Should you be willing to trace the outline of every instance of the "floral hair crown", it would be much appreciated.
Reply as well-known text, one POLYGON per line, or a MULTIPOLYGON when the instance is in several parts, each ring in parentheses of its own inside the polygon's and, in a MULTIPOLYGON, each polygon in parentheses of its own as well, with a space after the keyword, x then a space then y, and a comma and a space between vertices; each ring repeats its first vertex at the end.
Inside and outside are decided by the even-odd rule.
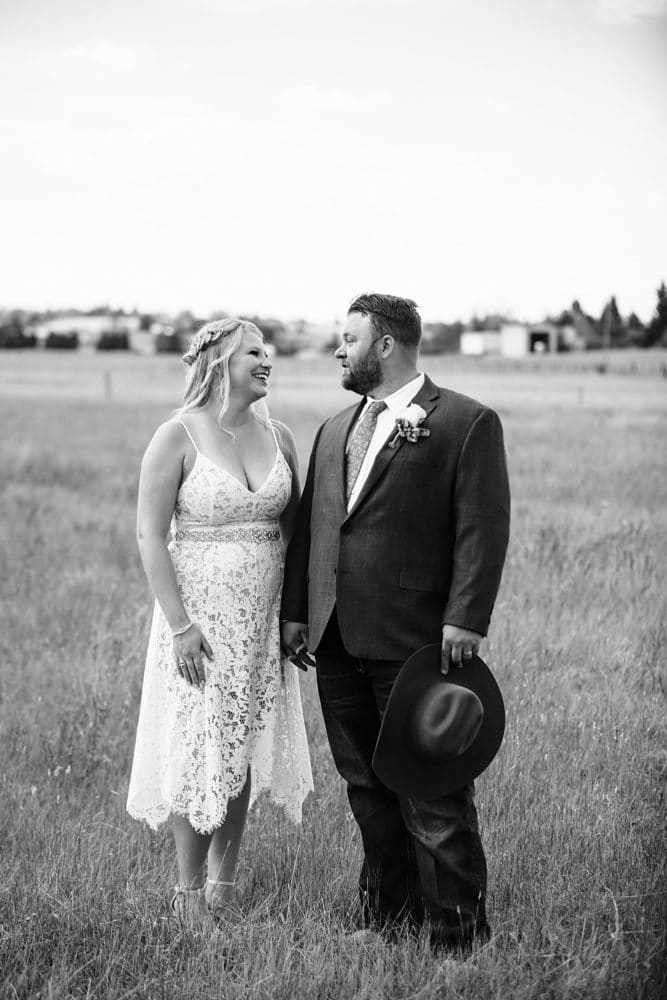
POLYGON ((187 351, 183 356, 183 362, 188 366, 192 365, 195 361, 198 355, 212 345, 220 341, 223 337, 236 331, 242 321, 236 321, 228 326, 217 323, 208 325, 204 327, 192 338, 187 351))

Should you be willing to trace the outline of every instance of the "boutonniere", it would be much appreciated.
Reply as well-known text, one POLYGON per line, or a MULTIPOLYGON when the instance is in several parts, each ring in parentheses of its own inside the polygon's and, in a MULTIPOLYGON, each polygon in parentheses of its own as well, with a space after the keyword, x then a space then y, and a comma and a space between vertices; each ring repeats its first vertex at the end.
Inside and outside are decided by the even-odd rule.
POLYGON ((389 448, 397 448, 400 438, 405 438, 411 443, 416 443, 420 437, 426 437, 430 435, 430 430, 419 426, 426 417, 426 413, 419 405, 412 403, 403 409, 396 419, 396 433, 393 439, 389 443, 389 448))

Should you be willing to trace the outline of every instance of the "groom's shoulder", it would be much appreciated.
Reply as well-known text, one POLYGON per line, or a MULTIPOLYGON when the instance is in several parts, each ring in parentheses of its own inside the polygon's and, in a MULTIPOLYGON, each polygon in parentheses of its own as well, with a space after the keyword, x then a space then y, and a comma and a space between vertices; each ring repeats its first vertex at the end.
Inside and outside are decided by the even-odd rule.
POLYGON ((464 419, 475 419, 484 412, 489 411, 489 407, 475 398, 436 384, 429 380, 429 384, 438 398, 438 407, 443 413, 454 414, 464 419))

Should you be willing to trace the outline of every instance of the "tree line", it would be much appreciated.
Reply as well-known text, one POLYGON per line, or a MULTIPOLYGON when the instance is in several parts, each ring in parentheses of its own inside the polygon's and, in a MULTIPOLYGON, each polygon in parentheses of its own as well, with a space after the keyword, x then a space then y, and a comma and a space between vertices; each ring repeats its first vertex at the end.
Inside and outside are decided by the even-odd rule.
MULTIPOLYGON (((33 329, 48 327, 49 321, 68 316, 84 321, 87 316, 108 318, 109 327, 95 336, 94 348, 101 350, 130 350, 130 319, 135 330, 153 335, 152 344, 156 352, 182 352, 192 334, 208 320, 227 317, 225 312, 202 318, 186 310, 172 317, 130 313, 102 306, 84 313, 68 311, 41 313, 22 310, 0 311, 0 348, 36 348, 39 341, 33 329)), ((548 324, 560 329, 573 328, 579 341, 586 349, 667 346, 667 289, 663 281, 656 292, 657 298, 653 315, 645 325, 634 312, 621 316, 615 297, 610 298, 599 317, 595 317, 585 311, 577 300, 556 316, 548 316, 539 324, 526 324, 532 326, 548 324)), ((462 333, 466 331, 493 331, 515 321, 502 313, 471 317, 468 321, 424 323, 423 349, 425 353, 458 352, 462 333)), ((308 324, 303 321, 287 324, 272 318, 249 316, 262 332, 267 342, 273 345, 279 354, 293 354, 314 344, 309 341, 308 324)), ((70 330, 48 330, 42 344, 47 349, 77 349, 82 341, 79 332, 75 327, 70 330)), ((320 346, 330 348, 339 343, 336 335, 320 346)))

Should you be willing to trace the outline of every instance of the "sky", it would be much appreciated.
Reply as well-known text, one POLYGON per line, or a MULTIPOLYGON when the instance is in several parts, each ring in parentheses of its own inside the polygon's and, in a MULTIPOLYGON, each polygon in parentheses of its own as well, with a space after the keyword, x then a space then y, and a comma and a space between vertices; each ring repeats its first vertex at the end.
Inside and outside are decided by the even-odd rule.
POLYGON ((565 308, 575 299, 596 316, 613 293, 622 312, 651 318, 657 285, 667 278, 667 0, 129 0, 0 0, 0 307, 41 309, 100 305, 154 311, 230 312, 326 322, 344 316, 349 300, 362 291, 382 291, 414 298, 426 320, 452 321, 491 311, 534 321, 565 308))

